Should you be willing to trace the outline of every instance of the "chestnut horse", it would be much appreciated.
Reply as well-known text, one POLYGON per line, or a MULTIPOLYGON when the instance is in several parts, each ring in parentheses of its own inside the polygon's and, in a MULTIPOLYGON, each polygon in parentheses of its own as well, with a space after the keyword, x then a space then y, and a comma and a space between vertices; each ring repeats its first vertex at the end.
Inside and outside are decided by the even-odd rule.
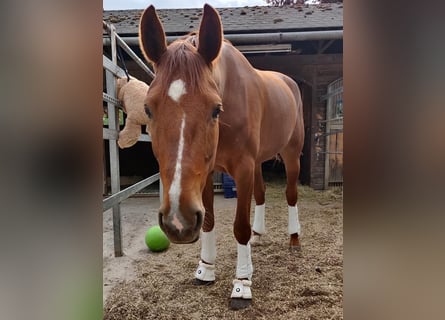
POLYGON ((233 231, 237 242, 237 266, 230 303, 232 309, 244 308, 251 303, 251 279, 253 272, 250 241, 253 228, 255 239, 265 232, 264 216, 265 202, 265 190, 261 168, 262 162, 280 155, 286 167, 287 179, 286 195, 288 204, 290 246, 298 249, 300 229, 297 205, 297 183, 300 167, 299 159, 304 141, 302 102, 297 84, 290 78, 277 72, 256 70, 238 50, 223 38, 222 24, 218 12, 206 3, 198 33, 188 35, 167 46, 164 30, 153 6, 149 6, 141 16, 139 31, 140 46, 145 58, 153 63, 156 73, 145 98, 145 109, 150 121, 149 125, 153 151, 159 163, 161 180, 165 190, 159 213, 159 225, 173 243, 194 243, 201 236, 201 259, 195 274, 195 284, 211 284, 215 279, 216 241, 214 227, 213 188, 213 170, 229 173, 234 179, 237 189, 237 205, 233 231), (251 230, 250 217, 252 193, 256 201, 254 222, 251 230))

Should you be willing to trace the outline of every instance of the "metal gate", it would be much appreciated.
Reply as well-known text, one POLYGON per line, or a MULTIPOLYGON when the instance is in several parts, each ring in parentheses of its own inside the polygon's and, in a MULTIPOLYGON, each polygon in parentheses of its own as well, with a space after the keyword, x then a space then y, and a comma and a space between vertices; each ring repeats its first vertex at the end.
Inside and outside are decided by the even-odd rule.
MULTIPOLYGON (((120 203, 121 202, 151 184, 159 180, 159 173, 153 175, 123 190, 120 190, 119 150, 117 142, 119 131, 119 114, 118 110, 122 107, 120 102, 116 97, 116 77, 126 77, 125 71, 117 65, 117 45, 121 48, 153 79, 155 75, 116 33, 114 26, 103 22, 103 27, 110 37, 111 53, 111 59, 103 55, 103 67, 105 71, 106 88, 106 92, 103 92, 103 101, 107 102, 108 124, 108 128, 103 127, 103 139, 109 141, 110 176, 111 184, 111 195, 103 200, 103 212, 111 208, 113 217, 113 227, 114 249, 115 256, 123 256, 121 226, 120 203)), ((150 136, 146 134, 142 134, 138 141, 151 141, 150 136)), ((162 197, 162 184, 161 186, 160 195, 162 197)))
POLYGON ((325 171, 324 186, 326 190, 329 186, 342 185, 343 183, 343 79, 341 78, 328 85, 327 93, 324 97, 327 101, 326 120, 320 121, 325 123, 325 135, 326 139, 325 160, 325 171))

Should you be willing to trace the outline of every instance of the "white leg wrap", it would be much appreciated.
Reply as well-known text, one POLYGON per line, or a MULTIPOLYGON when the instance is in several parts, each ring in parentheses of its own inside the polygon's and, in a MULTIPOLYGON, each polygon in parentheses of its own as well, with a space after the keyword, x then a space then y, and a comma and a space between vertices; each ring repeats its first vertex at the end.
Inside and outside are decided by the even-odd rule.
POLYGON ((252 229, 257 233, 261 235, 265 233, 265 204, 261 204, 263 205, 256 205, 255 208, 254 217, 254 221, 252 229))
POLYGON ((301 233, 301 228, 298 216, 298 207, 296 206, 288 206, 288 230, 289 234, 293 234, 297 233, 299 236, 301 233))
POLYGON ((216 259, 216 244, 215 229, 211 229, 213 230, 209 232, 202 232, 201 235, 201 259, 210 264, 214 264, 216 259))
POLYGON ((250 281, 253 273, 253 267, 251 257, 251 248, 250 243, 246 243, 248 244, 246 245, 237 244, 237 259, 236 278, 240 279, 243 278, 248 278, 250 281))
POLYGON ((204 281, 215 281, 215 265, 207 264, 199 260, 199 264, 197 269, 195 272, 195 278, 204 281))
POLYGON ((241 280, 235 279, 233 282, 233 286, 234 286, 231 294, 231 298, 233 298, 252 299, 251 286, 252 282, 248 280, 241 280))

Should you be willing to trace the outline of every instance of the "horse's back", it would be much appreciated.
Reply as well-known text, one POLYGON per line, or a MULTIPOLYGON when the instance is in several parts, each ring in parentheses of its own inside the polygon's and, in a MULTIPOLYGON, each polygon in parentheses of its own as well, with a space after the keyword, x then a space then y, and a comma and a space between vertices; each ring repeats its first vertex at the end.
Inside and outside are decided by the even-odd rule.
POLYGON ((230 162, 238 152, 244 156, 250 155, 254 156, 256 162, 262 162, 272 158, 290 143, 288 142, 299 134, 296 129, 302 116, 301 107, 301 99, 298 85, 289 77, 278 72, 254 69, 245 57, 229 43, 225 42, 222 47, 222 51, 217 66, 214 70, 214 76, 220 90, 223 94, 223 101, 224 111, 221 116, 220 137, 218 149, 218 163, 230 162))

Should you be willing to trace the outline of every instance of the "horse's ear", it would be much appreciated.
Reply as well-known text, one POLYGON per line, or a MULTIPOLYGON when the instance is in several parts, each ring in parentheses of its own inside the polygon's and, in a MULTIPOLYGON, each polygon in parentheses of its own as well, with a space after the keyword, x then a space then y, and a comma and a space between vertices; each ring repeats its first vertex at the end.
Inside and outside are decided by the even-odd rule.
POLYGON ((157 64, 160 58, 167 48, 166 39, 162 25, 156 13, 154 6, 150 5, 143 13, 140 20, 139 29, 139 41, 140 47, 146 59, 153 62, 153 63, 157 64))
POLYGON ((198 51, 203 57, 209 65, 219 54, 222 45, 223 33, 221 19, 218 13, 214 8, 205 3, 203 11, 203 17, 200 25, 199 34, 199 40, 198 51))

